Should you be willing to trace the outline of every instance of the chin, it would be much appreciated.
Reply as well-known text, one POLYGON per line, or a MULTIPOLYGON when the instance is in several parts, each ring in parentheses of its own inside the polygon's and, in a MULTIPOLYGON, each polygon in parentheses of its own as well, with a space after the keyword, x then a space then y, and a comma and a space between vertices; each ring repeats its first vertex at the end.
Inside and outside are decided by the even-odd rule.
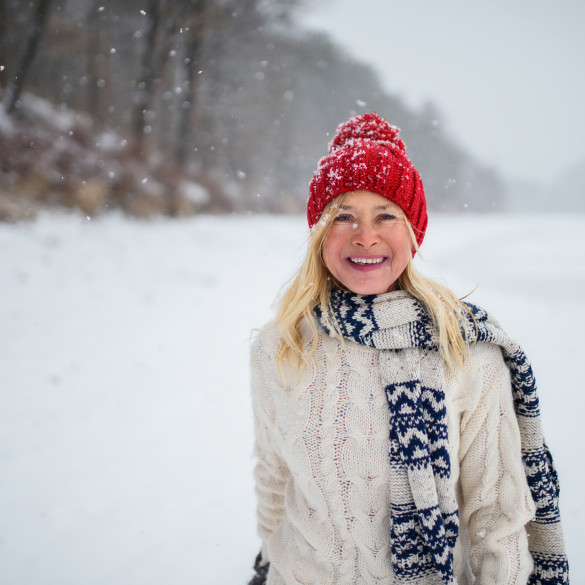
POLYGON ((395 290, 396 286, 393 282, 390 286, 383 285, 377 286, 373 285, 371 286, 365 286, 345 287, 352 292, 356 294, 363 295, 380 295, 395 290))

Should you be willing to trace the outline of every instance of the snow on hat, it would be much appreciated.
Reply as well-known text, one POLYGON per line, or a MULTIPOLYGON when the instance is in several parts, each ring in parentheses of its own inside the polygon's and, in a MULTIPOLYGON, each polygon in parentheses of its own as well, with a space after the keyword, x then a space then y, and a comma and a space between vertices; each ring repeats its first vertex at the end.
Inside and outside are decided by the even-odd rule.
POLYGON ((368 191, 380 194, 396 204, 401 208, 412 225, 418 245, 422 243, 428 221, 423 184, 419 174, 406 155, 404 142, 399 138, 399 129, 389 123, 374 112, 355 116, 337 128, 337 133, 329 145, 329 154, 320 160, 318 167, 310 183, 310 193, 307 205, 307 219, 311 228, 318 222, 323 210, 328 203, 343 193, 360 190, 368 191))

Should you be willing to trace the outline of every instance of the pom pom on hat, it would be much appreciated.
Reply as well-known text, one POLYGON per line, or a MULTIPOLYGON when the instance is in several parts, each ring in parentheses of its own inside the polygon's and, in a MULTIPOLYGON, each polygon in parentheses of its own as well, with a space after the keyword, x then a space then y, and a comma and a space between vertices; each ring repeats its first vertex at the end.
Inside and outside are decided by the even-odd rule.
POLYGON ((385 142, 397 146, 405 153, 406 148, 404 143, 399 137, 400 130, 396 127, 391 125, 381 118, 375 112, 356 116, 338 126, 337 131, 335 136, 329 145, 329 154, 356 139, 363 139, 381 143, 385 142))
POLYGON ((329 145, 329 154, 321 160, 310 184, 310 194, 307 204, 307 217, 310 228, 318 222, 323 210, 328 203, 343 193, 360 190, 369 191, 380 194, 401 207, 413 228, 418 244, 422 243, 428 221, 423 184, 419 174, 414 166, 406 156, 404 143, 399 137, 399 129, 389 123, 374 112, 356 116, 339 126, 335 136, 329 145))

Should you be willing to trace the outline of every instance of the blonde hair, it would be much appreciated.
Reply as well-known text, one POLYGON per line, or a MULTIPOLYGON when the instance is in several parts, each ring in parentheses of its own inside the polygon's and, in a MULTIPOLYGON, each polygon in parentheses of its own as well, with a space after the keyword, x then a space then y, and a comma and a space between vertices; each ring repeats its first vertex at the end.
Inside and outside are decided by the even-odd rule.
MULTIPOLYGON (((318 326, 312 312, 320 304, 326 319, 331 314, 330 293, 333 288, 343 288, 327 270, 322 258, 323 246, 335 219, 335 209, 342 205, 344 197, 343 193, 326 206, 319 221, 311 230, 306 256, 299 270, 280 300, 273 327, 280 327, 281 337, 276 356, 276 360, 281 377, 285 379, 285 365, 290 365, 297 370, 305 366, 316 347, 318 339, 318 326), (302 330, 302 323, 308 324, 312 338, 310 344, 306 343, 302 330)), ((419 273, 410 260, 397 282, 397 286, 419 301, 424 306, 439 332, 440 353, 451 370, 455 373, 457 366, 463 366, 468 350, 464 311, 469 311, 465 304, 447 287, 419 273)), ((403 214, 414 250, 418 251, 418 246, 412 225, 403 214)), ((343 340, 338 324, 332 321, 331 325, 339 334, 343 340)))

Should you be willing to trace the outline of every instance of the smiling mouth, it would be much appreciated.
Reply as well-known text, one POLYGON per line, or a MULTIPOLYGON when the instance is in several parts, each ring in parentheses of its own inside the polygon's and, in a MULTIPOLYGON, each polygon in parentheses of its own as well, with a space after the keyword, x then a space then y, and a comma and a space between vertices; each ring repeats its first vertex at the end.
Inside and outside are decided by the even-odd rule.
POLYGON ((384 257, 374 258, 351 258, 350 256, 349 260, 351 263, 359 265, 367 265, 378 264, 382 263, 385 259, 384 257))

